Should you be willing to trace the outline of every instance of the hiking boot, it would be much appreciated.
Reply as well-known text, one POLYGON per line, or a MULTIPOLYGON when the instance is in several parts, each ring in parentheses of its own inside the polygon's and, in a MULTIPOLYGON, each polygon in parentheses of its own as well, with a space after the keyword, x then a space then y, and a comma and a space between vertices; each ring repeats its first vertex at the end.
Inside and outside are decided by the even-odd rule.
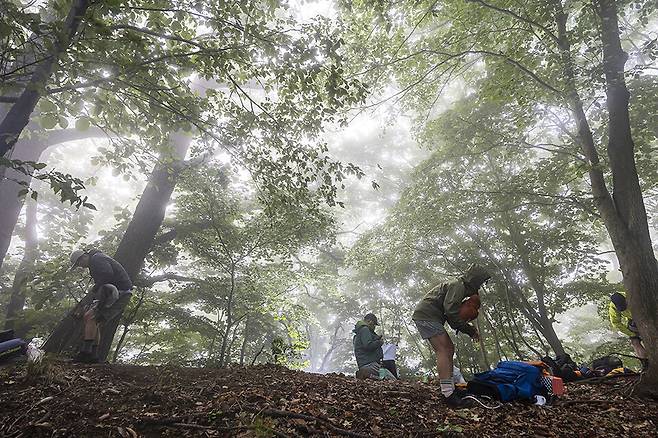
POLYGON ((450 408, 457 409, 464 409, 471 408, 476 406, 475 402, 470 398, 465 398, 457 392, 453 392, 450 396, 446 398, 446 402, 450 408))

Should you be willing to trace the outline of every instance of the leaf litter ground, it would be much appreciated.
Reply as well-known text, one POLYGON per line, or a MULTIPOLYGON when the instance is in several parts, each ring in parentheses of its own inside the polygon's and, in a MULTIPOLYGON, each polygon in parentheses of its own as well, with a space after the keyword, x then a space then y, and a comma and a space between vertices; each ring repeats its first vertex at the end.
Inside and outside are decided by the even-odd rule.
POLYGON ((497 409, 475 408, 457 411, 447 408, 436 384, 403 381, 393 382, 362 381, 340 375, 316 375, 270 365, 216 369, 169 367, 145 367, 118 365, 79 365, 54 362, 37 377, 23 366, 0 368, 0 437, 210 437, 227 436, 250 437, 344 436, 363 437, 437 436, 520 437, 633 437, 658 436, 658 403, 631 398, 625 395, 638 378, 618 378, 590 384, 586 383, 568 385, 567 394, 552 406, 537 406, 510 402, 497 409))

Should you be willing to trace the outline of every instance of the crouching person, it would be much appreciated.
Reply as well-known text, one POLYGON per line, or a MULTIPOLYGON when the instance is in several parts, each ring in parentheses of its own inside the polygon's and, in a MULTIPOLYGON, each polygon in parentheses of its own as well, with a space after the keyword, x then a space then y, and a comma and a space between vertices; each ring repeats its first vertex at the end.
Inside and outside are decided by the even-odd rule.
POLYGON ((457 332, 465 333, 475 341, 479 339, 479 334, 476 328, 468 322, 476 318, 480 304, 478 289, 492 276, 482 267, 473 264, 462 277, 455 281, 438 285, 429 291, 416 307, 412 317, 422 338, 428 340, 435 353, 441 391, 446 398, 448 405, 455 408, 468 407, 472 404, 471 400, 462 398, 463 394, 456 392, 453 373, 454 365, 453 361, 454 351, 454 344, 443 326, 446 322, 457 332))
POLYGON ((92 289, 94 296, 93 302, 84 309, 83 320, 84 320, 83 339, 78 355, 73 359, 78 362, 89 363, 98 363, 98 354, 97 350, 100 343, 100 331, 99 326, 118 317, 131 297, 132 282, 122 265, 117 261, 97 250, 86 251, 76 250, 70 255, 71 269, 78 267, 87 268, 94 282, 92 289))
POLYGON ((356 374, 357 378, 362 379, 370 378, 386 380, 395 380, 396 378, 387 369, 382 368, 381 364, 383 357, 383 353, 381 348, 383 344, 382 337, 375 332, 375 328, 378 324, 376 316, 370 313, 365 316, 363 320, 357 322, 353 331, 354 333, 353 341, 355 358, 359 369, 356 374))

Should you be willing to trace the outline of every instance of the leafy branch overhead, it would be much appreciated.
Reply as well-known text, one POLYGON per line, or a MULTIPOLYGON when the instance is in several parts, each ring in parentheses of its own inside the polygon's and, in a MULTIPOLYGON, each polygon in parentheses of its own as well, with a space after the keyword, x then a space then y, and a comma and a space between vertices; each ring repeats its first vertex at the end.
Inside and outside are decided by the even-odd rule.
MULTIPOLYGON (((62 203, 66 202, 78 209, 82 207, 88 208, 92 210, 96 210, 95 206, 90 202, 88 202, 88 196, 83 196, 79 193, 86 189, 82 179, 57 171, 53 170, 46 172, 39 172, 47 167, 47 163, 39 163, 31 161, 24 161, 15 159, 11 160, 4 157, 0 157, 0 165, 36 179, 48 183, 51 189, 59 198, 62 203)), ((24 187, 18 191, 18 196, 26 196, 29 192, 31 199, 38 200, 38 192, 29 186, 28 182, 21 180, 15 180, 16 183, 24 187)))

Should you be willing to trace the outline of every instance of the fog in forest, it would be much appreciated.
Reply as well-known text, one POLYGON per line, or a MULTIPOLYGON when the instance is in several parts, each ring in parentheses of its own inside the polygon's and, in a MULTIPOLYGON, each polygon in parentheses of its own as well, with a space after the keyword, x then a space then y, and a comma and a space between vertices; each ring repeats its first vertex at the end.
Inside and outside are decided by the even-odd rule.
MULTIPOLYGON (((397 363, 401 376, 416 380, 435 375, 434 355, 410 319, 416 305, 431 287, 460 277, 473 263, 488 267, 493 277, 481 292, 482 308, 476 323, 481 342, 457 334, 455 363, 467 377, 508 359, 530 359, 567 352, 579 363, 610 353, 633 354, 628 338, 611 327, 607 312, 611 293, 631 289, 633 310, 656 305, 656 291, 640 293, 657 273, 643 266, 658 237, 658 18, 655 2, 623 3, 618 35, 629 58, 623 66, 630 102, 609 101, 609 61, 590 12, 569 4, 568 35, 550 19, 546 1, 523 7, 502 0, 499 6, 520 9, 503 15, 483 2, 404 2, 386 6, 379 2, 230 2, 219 7, 178 0, 165 9, 149 8, 140 2, 92 7, 63 48, 32 45, 29 29, 52 31, 66 19, 64 11, 48 16, 50 2, 13 2, 0 25, 15 21, 14 32, 0 32, 5 49, 0 67, 0 113, 7 122, 11 110, 26 113, 20 130, 3 138, 0 234, 6 251, 0 272, 0 319, 22 337, 38 344, 50 338, 52 351, 74 351, 74 340, 62 338, 72 308, 84 298, 91 284, 86 270, 69 270, 71 251, 98 249, 122 262, 134 284, 133 295, 112 329, 103 328, 107 360, 118 363, 220 367, 273 362, 310 372, 355 374, 352 331, 367 312, 377 314, 384 340, 399 341, 397 363), (21 106, 21 91, 36 73, 27 61, 50 50, 59 50, 32 112, 21 106), (609 117, 614 105, 628 109, 635 176, 627 178, 629 154, 608 155, 623 127, 609 117), (601 159, 596 164, 588 138, 601 159)), ((647 313, 643 327, 654 327, 647 313)))

